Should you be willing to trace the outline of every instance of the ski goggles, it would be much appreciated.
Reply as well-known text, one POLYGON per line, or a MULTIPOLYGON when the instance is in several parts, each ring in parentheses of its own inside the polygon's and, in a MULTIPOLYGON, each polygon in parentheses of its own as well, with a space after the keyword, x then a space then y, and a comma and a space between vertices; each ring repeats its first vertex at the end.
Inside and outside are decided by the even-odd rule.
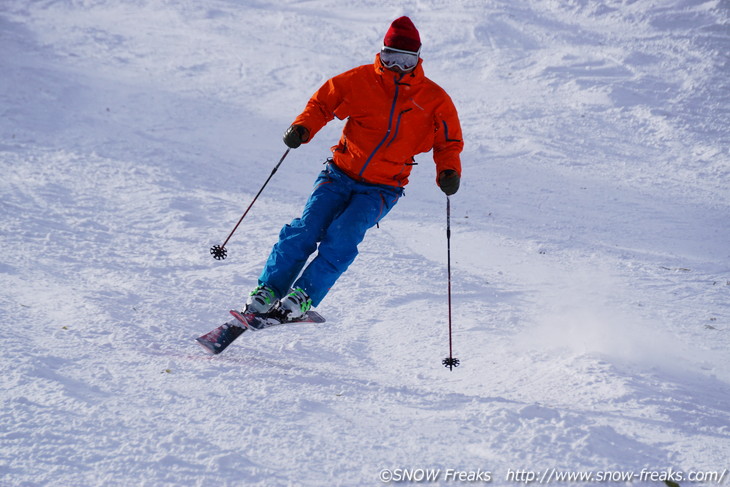
POLYGON ((420 53, 420 49, 416 52, 401 50, 385 46, 381 49, 380 58, 381 62, 385 67, 390 69, 396 67, 405 72, 409 71, 415 68, 418 63, 420 53))

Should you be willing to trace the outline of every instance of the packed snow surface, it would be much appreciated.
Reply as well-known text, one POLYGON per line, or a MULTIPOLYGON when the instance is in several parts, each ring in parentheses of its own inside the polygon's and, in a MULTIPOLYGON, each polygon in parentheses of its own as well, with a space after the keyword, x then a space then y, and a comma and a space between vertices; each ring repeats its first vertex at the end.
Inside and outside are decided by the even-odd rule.
POLYGON ((3 332, 0 371, 0 486, 368 486, 431 475, 437 485, 546 483, 567 472, 634 485, 655 485, 670 473, 696 485, 728 484, 730 454, 730 6, 726 0, 411 1, 333 0, 232 1, 3 0, 0 4, 0 316, 3 332), (425 72, 451 95, 460 113, 465 137, 462 189, 452 197, 453 352, 462 364, 451 371, 440 364, 449 353, 447 290, 446 199, 436 186, 431 154, 420 155, 406 196, 362 245, 359 258, 319 307, 327 324, 285 326, 244 334, 220 356, 208 357, 193 339, 227 320, 230 308, 241 308, 282 225, 297 216, 343 124, 335 120, 310 143, 290 153, 228 245, 228 259, 215 262, 207 249, 223 241, 286 149, 280 136, 325 79, 374 59, 390 21, 408 14, 421 32, 425 72))

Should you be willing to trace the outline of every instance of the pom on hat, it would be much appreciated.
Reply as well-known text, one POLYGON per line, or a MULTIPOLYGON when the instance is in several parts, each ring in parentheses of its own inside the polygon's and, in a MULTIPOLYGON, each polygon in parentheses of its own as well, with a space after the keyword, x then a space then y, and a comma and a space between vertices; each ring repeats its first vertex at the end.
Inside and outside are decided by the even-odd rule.
POLYGON ((412 21, 407 16, 402 16, 392 22, 384 38, 384 46, 391 47, 397 49, 414 52, 418 52, 421 46, 420 36, 418 31, 412 21))

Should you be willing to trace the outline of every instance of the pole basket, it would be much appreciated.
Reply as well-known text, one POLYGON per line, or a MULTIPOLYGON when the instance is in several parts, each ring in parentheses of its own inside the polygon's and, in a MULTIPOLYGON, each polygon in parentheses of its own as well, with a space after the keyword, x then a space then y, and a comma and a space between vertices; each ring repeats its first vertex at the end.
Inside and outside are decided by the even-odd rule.
POLYGON ((210 254, 217 260, 222 260, 226 258, 227 256, 227 250, 226 248, 219 245, 214 245, 210 250, 210 254))
POLYGON ((460 364, 460 362, 458 358, 449 357, 442 359, 442 363, 444 366, 453 370, 454 367, 458 367, 460 364))

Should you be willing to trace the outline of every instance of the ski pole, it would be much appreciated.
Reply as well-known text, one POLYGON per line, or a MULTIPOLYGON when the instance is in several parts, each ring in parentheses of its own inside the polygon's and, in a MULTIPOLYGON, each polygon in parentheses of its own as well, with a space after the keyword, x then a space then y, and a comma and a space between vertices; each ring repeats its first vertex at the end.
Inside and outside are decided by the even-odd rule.
POLYGON ((449 357, 443 359, 441 364, 453 371, 453 367, 458 367, 460 363, 458 358, 453 357, 452 323, 452 299, 451 258, 451 247, 450 242, 451 238, 450 217, 451 212, 449 195, 447 198, 447 203, 446 210, 447 216, 447 228, 446 232, 447 238, 447 264, 448 286, 448 317, 449 339, 449 357))
POLYGON ((287 148, 279 161, 273 169, 271 173, 261 188, 251 202, 228 236, 225 240, 222 245, 214 245, 210 250, 211 255, 217 260, 225 259, 227 255, 227 250, 225 247, 228 242, 239 226, 253 205, 276 172, 290 151, 292 149, 287 148))

